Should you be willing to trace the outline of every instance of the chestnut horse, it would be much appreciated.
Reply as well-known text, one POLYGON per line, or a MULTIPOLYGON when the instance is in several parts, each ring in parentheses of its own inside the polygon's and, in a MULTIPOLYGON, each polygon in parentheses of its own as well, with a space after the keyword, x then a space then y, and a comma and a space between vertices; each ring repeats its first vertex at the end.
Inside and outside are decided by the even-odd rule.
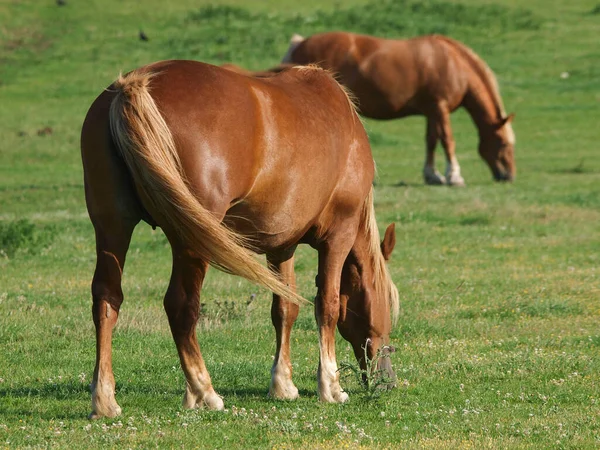
POLYGON ((293 36, 283 63, 305 64, 316 63, 336 73, 337 79, 351 91, 357 101, 359 112, 366 117, 385 120, 423 114, 427 118, 426 139, 426 157, 423 171, 425 183, 432 184, 464 185, 455 151, 455 144, 450 123, 450 113, 462 106, 468 111, 479 131, 479 153, 489 166, 496 181, 512 181, 515 176, 514 147, 515 139, 511 124, 514 115, 506 115, 499 92, 495 76, 486 64, 470 49, 458 41, 439 35, 432 35, 403 40, 391 40, 344 32, 332 32, 313 35, 306 39, 298 35, 293 36), (435 170, 434 152, 439 139, 446 154, 447 165, 445 177, 435 170))
MULTIPOLYGON (((145 66, 119 78, 92 103, 84 122, 81 140, 87 208, 96 233, 97 261, 92 283, 93 317, 96 329, 96 363, 92 385, 92 417, 117 416, 121 410, 116 401, 112 359, 112 334, 123 299, 121 277, 133 229, 142 220, 161 227, 171 244, 173 259, 171 281, 163 301, 186 381, 184 407, 223 408, 223 400, 215 393, 196 339, 200 290, 209 264, 262 285, 274 292, 271 314, 277 345, 269 392, 274 398, 293 399, 299 395, 291 377, 290 334, 302 299, 295 294, 294 251, 299 243, 308 243, 318 251, 317 294, 314 307, 319 333, 318 397, 325 402, 344 402, 348 397, 340 386, 335 353, 335 327, 349 341, 364 368, 363 347, 367 347, 369 359, 388 344, 392 323, 398 312, 398 294, 385 264, 395 244, 393 224, 389 226, 381 243, 374 214, 372 186, 374 167, 367 135, 345 91, 328 72, 316 67, 298 68, 264 79, 243 76, 221 68, 193 61, 164 61, 145 66), (254 253, 265 253, 272 272, 256 260, 254 253)), ((393 375, 389 359, 383 359, 382 369, 393 375)))

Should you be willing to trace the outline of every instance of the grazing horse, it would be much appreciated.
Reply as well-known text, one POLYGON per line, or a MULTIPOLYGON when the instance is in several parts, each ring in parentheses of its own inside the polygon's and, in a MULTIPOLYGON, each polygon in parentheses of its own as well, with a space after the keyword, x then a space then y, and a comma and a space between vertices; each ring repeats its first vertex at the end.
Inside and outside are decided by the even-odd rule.
MULTIPOLYGON (((367 135, 346 92, 327 71, 314 67, 296 68, 265 79, 246 77, 221 68, 193 61, 164 61, 145 66, 117 79, 90 107, 83 126, 81 142, 87 208, 96 233, 97 263, 92 283, 93 313, 97 339, 91 417, 116 416, 121 410, 115 399, 115 383, 112 366, 112 334, 123 299, 121 281, 126 255, 134 227, 142 220, 162 228, 171 245, 173 259, 171 280, 163 302, 186 380, 184 407, 223 408, 223 400, 214 390, 196 339, 200 290, 209 265, 246 278, 274 291, 271 313, 277 345, 269 392, 274 398, 293 399, 299 394, 292 380, 290 333, 302 298, 295 293, 294 252, 299 243, 308 243, 318 251, 317 294, 314 307, 319 333, 318 397, 324 402, 344 402, 348 397, 340 386, 335 353, 335 327, 350 343, 364 368, 363 347, 371 360, 388 345, 392 322, 398 315, 398 294, 385 264, 395 244, 393 224, 388 227, 381 243, 375 219, 372 188, 374 165, 367 135), (254 253, 265 253, 271 271, 257 261, 254 253)), ((393 377, 389 357, 381 366, 393 377)))
POLYGON ((432 35, 403 40, 391 40, 344 32, 332 32, 313 35, 305 39, 298 35, 292 37, 289 49, 283 59, 282 63, 308 64, 315 63, 336 73, 337 79, 349 89, 357 101, 359 112, 366 117, 385 120, 423 114, 427 118, 426 139, 426 155, 423 173, 426 184, 465 185, 455 153, 455 144, 450 123, 450 113, 462 106, 468 111, 479 131, 479 154, 487 162, 496 181, 512 181, 515 176, 514 148, 515 138, 511 124, 514 114, 506 115, 493 72, 470 48, 455 40, 439 35, 432 35), (439 139, 442 144, 448 162, 445 177, 435 170, 434 152, 439 139))

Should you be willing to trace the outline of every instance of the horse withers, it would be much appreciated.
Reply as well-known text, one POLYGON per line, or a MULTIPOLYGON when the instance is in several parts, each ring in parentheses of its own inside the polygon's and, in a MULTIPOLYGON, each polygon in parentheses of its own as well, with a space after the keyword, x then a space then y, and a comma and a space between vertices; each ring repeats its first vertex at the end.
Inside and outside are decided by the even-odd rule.
MULTIPOLYGON (((290 333, 303 299, 295 293, 294 252, 298 243, 308 243, 318 251, 317 294, 314 307, 319 333, 318 397, 325 402, 344 402, 348 397, 340 385, 335 353, 335 327, 350 341, 361 364, 365 368, 364 347, 370 360, 389 344, 389 335, 398 310, 398 294, 385 264, 395 243, 393 224, 380 243, 372 199, 374 166, 367 135, 345 91, 328 72, 315 67, 295 68, 265 79, 244 76, 218 67, 191 61, 164 61, 145 66, 119 78, 92 103, 83 126, 81 142, 87 208, 96 233, 97 261, 92 283, 93 317, 96 329, 96 363, 92 385, 92 417, 115 416, 122 412, 115 399, 115 383, 112 366, 112 335, 123 299, 121 279, 132 232, 140 220, 161 227, 170 242, 173 258, 171 280, 163 302, 186 380, 185 407, 223 408, 223 399, 215 393, 195 336, 201 289, 209 264, 244 277, 274 291, 271 315, 277 342, 269 392, 276 399, 294 399, 299 393, 293 382, 290 355, 290 333), (271 271, 255 260, 254 252, 265 254, 271 271)), ((388 360, 381 366, 394 376, 388 360)))
POLYGON ((479 131, 479 154, 487 163, 496 181, 513 181, 516 171, 514 156, 515 138, 511 123, 514 115, 505 113, 495 76, 483 60, 464 44, 444 36, 432 35, 403 40, 394 40, 343 32, 331 32, 314 35, 305 39, 297 34, 292 37, 289 49, 281 62, 301 65, 315 63, 336 73, 337 79, 349 89, 357 100, 359 112, 366 117, 385 120, 423 114, 427 119, 426 136, 426 155, 423 173, 425 182, 429 184, 465 185, 455 151, 455 144, 450 123, 450 113, 462 106, 468 111, 479 131), (438 140, 442 143, 446 155, 447 165, 445 176, 435 170, 434 153, 438 140))

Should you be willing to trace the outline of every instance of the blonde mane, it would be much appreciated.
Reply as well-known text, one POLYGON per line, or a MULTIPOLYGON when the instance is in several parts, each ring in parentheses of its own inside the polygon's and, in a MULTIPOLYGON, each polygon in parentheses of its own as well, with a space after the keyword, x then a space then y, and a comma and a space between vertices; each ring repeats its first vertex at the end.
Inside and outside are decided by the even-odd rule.
POLYGON ((389 301, 392 324, 396 325, 399 314, 399 294, 397 288, 392 280, 385 260, 381 251, 380 236, 377 225, 373 201, 373 188, 371 187, 370 191, 363 205, 363 222, 368 239, 369 245, 369 254, 372 259, 372 265, 374 272, 374 284, 376 291, 378 297, 386 295, 389 301))
MULTIPOLYGON (((497 118, 499 121, 506 118, 506 113, 500 93, 497 79, 494 73, 491 69, 472 49, 460 42, 445 36, 435 35, 434 37, 454 47, 468 60, 475 71, 479 76, 488 90, 496 107, 497 118)), ((511 144, 515 145, 515 137, 511 123, 506 123, 505 128, 507 141, 511 144)))
POLYGON ((436 39, 443 41, 459 50, 459 51, 471 64, 475 71, 480 77, 488 90, 493 100, 496 107, 496 111, 498 115, 498 119, 504 118, 506 114, 502 100, 499 91, 498 83, 495 75, 488 65, 470 48, 462 43, 445 36, 435 35, 436 39))

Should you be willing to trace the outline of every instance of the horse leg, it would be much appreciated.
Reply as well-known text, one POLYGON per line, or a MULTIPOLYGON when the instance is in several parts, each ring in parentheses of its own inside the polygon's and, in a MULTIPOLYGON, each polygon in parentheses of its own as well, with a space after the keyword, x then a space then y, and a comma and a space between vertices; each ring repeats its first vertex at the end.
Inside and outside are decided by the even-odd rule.
POLYGON ((121 278, 128 248, 133 230, 139 220, 122 220, 117 216, 105 216, 99 217, 91 216, 96 232, 97 262, 92 284, 92 292, 93 302, 92 311, 96 332, 96 363, 91 387, 92 393, 92 411, 89 418, 114 417, 121 413, 121 409, 115 399, 115 381, 112 366, 112 333, 117 321, 120 307, 123 300, 123 293, 121 287, 121 278))
POLYGON ((435 169, 435 149, 439 138, 438 123, 434 117, 427 116, 426 145, 426 156, 423 173, 425 183, 429 185, 439 185, 446 184, 446 178, 435 169))
POLYGON ((208 268, 208 263, 191 257, 185 252, 173 249, 173 267, 169 286, 164 301, 164 306, 186 380, 186 391, 183 401, 184 408, 191 409, 205 405, 211 410, 222 410, 224 406, 223 400, 214 390, 197 341, 196 332, 196 326, 199 314, 200 298, 200 290, 208 268))
POLYGON ((348 400, 348 394, 341 389, 335 351, 335 331, 340 312, 340 283, 342 267, 354 240, 344 235, 344 239, 336 239, 325 244, 319 251, 319 265, 317 282, 318 290, 315 302, 315 314, 319 332, 320 357, 318 371, 318 392, 320 401, 342 403, 348 400))
POLYGON ((455 152, 455 142, 451 128, 450 117, 450 112, 446 106, 442 105, 438 105, 438 109, 437 113, 440 126, 440 133, 442 145, 444 149, 447 161, 446 176, 447 184, 455 186, 464 186, 465 182, 461 175, 460 168, 455 152))
MULTIPOLYGON (((268 394, 273 398, 290 400, 298 398, 298 390, 292 380, 292 367, 290 357, 290 336, 292 327, 298 315, 299 306, 274 293, 271 311, 271 318, 276 334, 276 343, 277 347, 274 361, 271 372, 271 381, 268 394)), ((296 285, 293 250, 282 257, 277 257, 273 255, 267 255, 267 260, 271 268, 280 275, 282 281, 294 289, 296 285)))

